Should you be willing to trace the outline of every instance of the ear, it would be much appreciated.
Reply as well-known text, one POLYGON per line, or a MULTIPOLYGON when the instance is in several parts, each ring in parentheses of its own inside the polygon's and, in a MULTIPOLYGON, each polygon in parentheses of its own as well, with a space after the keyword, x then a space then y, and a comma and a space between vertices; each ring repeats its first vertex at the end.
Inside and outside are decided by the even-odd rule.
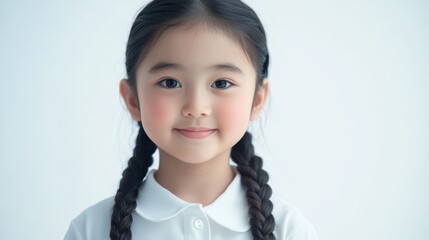
POLYGON ((136 121, 141 121, 141 118, 139 104, 137 95, 132 90, 129 84, 128 79, 122 79, 120 82, 120 93, 126 105, 128 110, 130 113, 132 118, 136 121))
POLYGON ((257 119, 262 111, 266 101, 268 94, 269 90, 269 86, 268 79, 264 79, 262 85, 263 86, 258 86, 258 89, 255 95, 253 105, 251 114, 250 119, 252 121, 257 119))

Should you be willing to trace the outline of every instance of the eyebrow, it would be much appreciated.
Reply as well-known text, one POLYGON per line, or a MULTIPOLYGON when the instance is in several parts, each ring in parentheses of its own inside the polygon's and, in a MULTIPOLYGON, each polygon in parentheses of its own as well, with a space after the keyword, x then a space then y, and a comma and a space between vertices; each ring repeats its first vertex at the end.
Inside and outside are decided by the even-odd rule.
MULTIPOLYGON (((151 67, 149 71, 151 73, 155 73, 164 70, 172 69, 175 70, 184 70, 185 68, 184 66, 176 63, 162 62, 160 62, 151 67)), ((217 64, 209 67, 208 69, 221 70, 222 70, 243 74, 242 70, 233 64, 229 63, 224 63, 220 64, 217 64)))

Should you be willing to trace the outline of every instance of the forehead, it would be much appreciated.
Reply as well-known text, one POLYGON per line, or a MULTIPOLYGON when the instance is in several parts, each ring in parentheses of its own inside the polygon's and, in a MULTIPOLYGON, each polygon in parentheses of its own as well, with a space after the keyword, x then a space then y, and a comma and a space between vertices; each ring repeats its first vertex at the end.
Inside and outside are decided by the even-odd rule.
POLYGON ((250 60, 240 44, 223 32, 212 27, 207 26, 207 24, 195 24, 193 25, 187 25, 179 26, 167 29, 153 44, 142 61, 139 67, 142 71, 149 70, 155 64, 162 62, 171 62, 183 65, 190 70, 194 70, 203 69, 213 65, 227 63, 235 65, 248 74, 254 74, 256 77, 256 72, 250 60))

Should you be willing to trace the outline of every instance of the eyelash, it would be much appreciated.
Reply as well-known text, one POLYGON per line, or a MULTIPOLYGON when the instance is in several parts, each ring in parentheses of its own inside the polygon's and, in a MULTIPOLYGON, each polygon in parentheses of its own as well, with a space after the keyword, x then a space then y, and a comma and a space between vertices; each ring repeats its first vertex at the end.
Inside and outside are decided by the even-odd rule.
POLYGON ((223 79, 218 79, 220 80, 216 80, 211 86, 213 87, 216 83, 222 82, 226 83, 227 87, 223 88, 219 88, 217 87, 215 88, 222 89, 227 89, 233 85, 230 81, 223 79))
MULTIPOLYGON (((177 80, 171 78, 167 78, 158 82, 158 86, 159 85, 164 88, 171 89, 183 87, 182 86, 177 80), (169 83, 173 83, 171 81, 174 81, 174 86, 168 86, 167 81, 170 81, 169 83)), ((227 89, 233 85, 230 81, 223 79, 218 79, 210 86, 217 89, 227 89), (226 83, 226 87, 216 87, 216 83, 221 83, 220 82, 225 83, 221 85, 225 85, 226 83)))
POLYGON ((167 78, 165 79, 164 79, 158 82, 158 86, 159 85, 164 88, 170 89, 173 88, 178 88, 176 87, 168 87, 167 82, 168 80, 173 81, 176 83, 176 86, 178 83, 179 87, 182 87, 180 83, 176 80, 171 78, 167 78))

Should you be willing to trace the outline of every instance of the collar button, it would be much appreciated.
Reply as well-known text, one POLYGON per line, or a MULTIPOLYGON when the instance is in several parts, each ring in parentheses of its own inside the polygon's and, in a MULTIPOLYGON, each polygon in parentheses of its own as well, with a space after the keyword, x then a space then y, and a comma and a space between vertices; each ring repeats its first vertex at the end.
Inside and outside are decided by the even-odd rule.
POLYGON ((203 228, 204 227, 204 223, 203 220, 202 220, 199 218, 198 218, 194 220, 193 224, 194 228, 199 230, 203 228))

